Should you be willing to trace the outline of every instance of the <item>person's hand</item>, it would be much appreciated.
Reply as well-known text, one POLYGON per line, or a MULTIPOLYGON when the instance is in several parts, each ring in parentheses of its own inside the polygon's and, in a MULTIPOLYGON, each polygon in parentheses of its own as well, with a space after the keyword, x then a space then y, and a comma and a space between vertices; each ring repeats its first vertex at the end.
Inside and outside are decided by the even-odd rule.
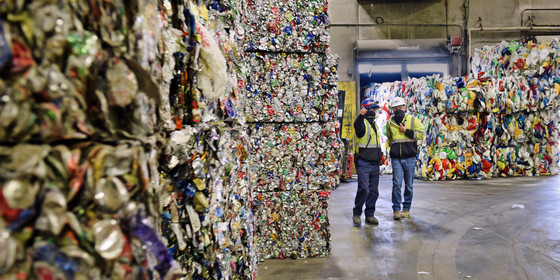
POLYGON ((367 109, 366 109, 363 107, 361 107, 360 113, 362 116, 366 114, 367 113, 367 109))
POLYGON ((399 129, 403 134, 406 130, 406 127, 401 123, 399 125, 399 129))

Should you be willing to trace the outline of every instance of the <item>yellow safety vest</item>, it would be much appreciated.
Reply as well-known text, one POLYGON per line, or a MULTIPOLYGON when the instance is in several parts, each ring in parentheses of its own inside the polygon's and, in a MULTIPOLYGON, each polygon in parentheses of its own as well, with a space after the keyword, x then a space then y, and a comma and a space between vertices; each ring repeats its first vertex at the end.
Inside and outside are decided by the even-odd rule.
POLYGON ((410 115, 406 114, 402 122, 404 126, 413 131, 413 139, 408 138, 405 133, 400 131, 399 126, 394 121, 392 117, 387 124, 386 133, 388 139, 387 143, 390 149, 390 155, 399 157, 402 156, 414 156, 417 152, 417 141, 424 139, 424 129, 422 123, 414 117, 410 115))
POLYGON ((360 148, 364 149, 365 148, 381 148, 380 145, 380 141, 378 133, 376 133, 372 127, 367 119, 364 118, 364 121, 366 129, 366 133, 361 137, 356 139, 355 145, 355 154, 358 154, 360 148), (374 135, 376 137, 371 137, 374 135))

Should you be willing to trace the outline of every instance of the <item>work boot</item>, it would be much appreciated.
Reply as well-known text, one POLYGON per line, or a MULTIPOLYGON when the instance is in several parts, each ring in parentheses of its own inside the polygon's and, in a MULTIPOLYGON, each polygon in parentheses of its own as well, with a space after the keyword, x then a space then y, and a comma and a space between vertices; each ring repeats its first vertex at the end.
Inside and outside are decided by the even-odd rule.
POLYGON ((353 216, 353 222, 354 226, 359 226, 361 225, 361 221, 360 216, 353 216))
POLYGON ((409 218, 410 216, 409 210, 403 210, 401 214, 401 218, 403 219, 405 218, 409 218))
POLYGON ((375 217, 371 216, 372 217, 366 217, 366 221, 365 219, 366 224, 371 225, 378 225, 379 223, 377 219, 375 217))
POLYGON ((394 211, 394 220, 399 220, 401 219, 401 215, 402 215, 400 211, 394 211))

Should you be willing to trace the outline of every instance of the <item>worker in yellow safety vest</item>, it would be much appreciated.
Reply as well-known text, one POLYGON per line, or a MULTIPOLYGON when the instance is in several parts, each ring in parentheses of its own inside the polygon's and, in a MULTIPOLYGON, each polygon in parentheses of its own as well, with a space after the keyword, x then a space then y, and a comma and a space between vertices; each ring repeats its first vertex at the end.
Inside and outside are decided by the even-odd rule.
POLYGON ((364 213, 366 218, 365 223, 371 225, 377 225, 378 221, 374 216, 376 202, 379 196, 378 190, 380 170, 379 166, 382 156, 380 144, 380 134, 375 122, 376 112, 379 108, 378 103, 370 98, 368 98, 362 102, 362 106, 359 114, 354 123, 354 127, 356 136, 355 147, 355 164, 358 177, 358 187, 355 199, 355 205, 353 209, 353 222, 354 226, 361 226, 361 216, 364 204, 366 205, 364 213))
POLYGON ((403 98, 397 97, 391 100, 391 109, 393 114, 386 126, 386 133, 388 140, 389 150, 393 172, 392 203, 394 221, 409 217, 413 194, 413 181, 415 172, 416 158, 418 151, 418 146, 417 141, 424 139, 424 129, 420 120, 413 116, 406 113, 405 102, 403 98), (401 191, 401 187, 403 179, 405 183, 404 196, 404 202, 401 191), (402 205, 402 213, 401 210, 401 203, 402 205))

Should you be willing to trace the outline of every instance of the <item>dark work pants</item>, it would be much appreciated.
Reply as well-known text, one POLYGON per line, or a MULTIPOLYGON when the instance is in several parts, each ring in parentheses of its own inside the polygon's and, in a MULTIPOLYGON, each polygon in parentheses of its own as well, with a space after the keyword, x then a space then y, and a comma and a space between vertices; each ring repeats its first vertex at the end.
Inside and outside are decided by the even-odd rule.
POLYGON ((373 164, 365 160, 359 159, 356 165, 356 169, 358 176, 358 187, 355 200, 355 205, 353 209, 353 216, 361 216, 364 203, 366 204, 365 213, 366 218, 374 216, 376 202, 379 196, 379 191, 378 189, 380 172, 379 163, 373 164))

